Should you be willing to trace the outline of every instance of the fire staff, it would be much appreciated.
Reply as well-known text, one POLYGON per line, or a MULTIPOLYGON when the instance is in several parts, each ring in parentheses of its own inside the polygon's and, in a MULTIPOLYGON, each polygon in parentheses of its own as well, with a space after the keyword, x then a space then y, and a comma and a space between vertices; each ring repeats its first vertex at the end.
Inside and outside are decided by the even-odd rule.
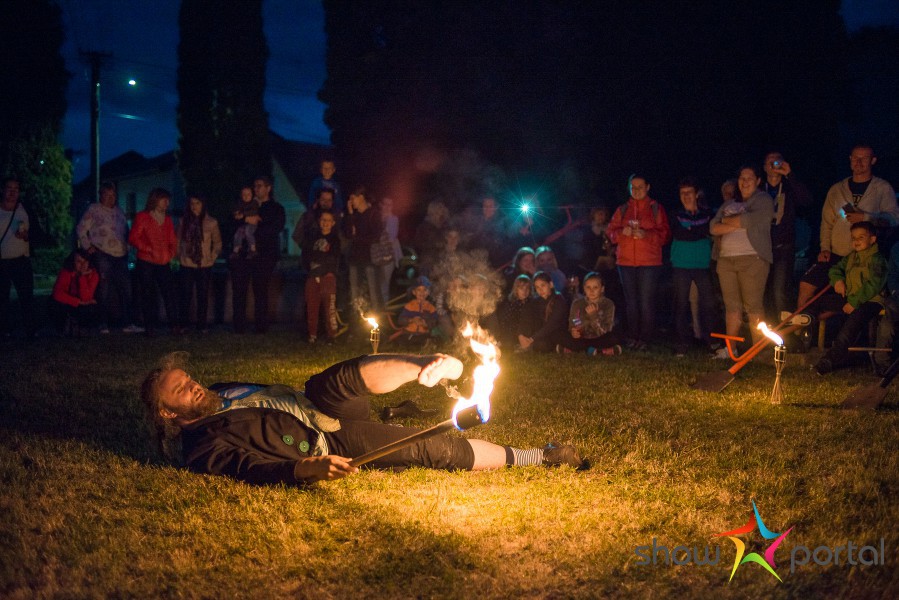
MULTIPOLYGON (((350 458, 402 439, 418 430, 371 422, 369 395, 391 392, 412 381, 431 388, 444 379, 459 379, 464 369, 459 359, 446 355, 367 355, 341 362, 308 379, 302 392, 287 385, 224 383, 205 388, 185 372, 187 353, 174 353, 162 358, 160 365, 146 376, 141 391, 150 424, 166 458, 178 460, 195 472, 225 475, 253 484, 284 483, 309 483, 342 478, 358 471, 350 458)), ((555 444, 523 450, 479 440, 437 434, 370 463, 366 467, 386 469, 413 466, 452 470, 496 469, 509 465, 586 466, 573 446, 555 444)))

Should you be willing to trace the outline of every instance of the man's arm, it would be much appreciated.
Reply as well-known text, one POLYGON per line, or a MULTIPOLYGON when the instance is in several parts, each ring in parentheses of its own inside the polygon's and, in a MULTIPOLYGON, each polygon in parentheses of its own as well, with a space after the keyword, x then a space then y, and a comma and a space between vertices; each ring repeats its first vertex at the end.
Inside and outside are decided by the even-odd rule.
POLYGON ((89 251, 93 248, 90 238, 89 233, 92 223, 92 212, 91 207, 89 207, 76 226, 76 235, 79 241, 80 248, 89 251))
POLYGON ((213 446, 196 455, 187 457, 187 467, 193 471, 200 473, 229 476, 247 483, 257 485, 284 483, 312 483, 317 481, 338 479, 359 471, 349 464, 350 459, 334 455, 304 458, 297 460, 273 460, 258 454, 234 447, 213 446))
POLYGON ((899 221, 899 206, 897 203, 895 193, 889 183, 881 179, 875 179, 871 185, 877 184, 876 190, 872 190, 877 196, 876 200, 879 212, 869 214, 870 220, 876 225, 880 227, 895 227, 899 221))
POLYGON ((835 222, 838 217, 835 206, 840 196, 839 187, 843 182, 840 182, 831 187, 825 199, 822 209, 820 231, 820 248, 821 252, 818 258, 819 263, 829 260, 832 247, 832 233, 835 222), (826 252, 826 257, 822 257, 826 252))

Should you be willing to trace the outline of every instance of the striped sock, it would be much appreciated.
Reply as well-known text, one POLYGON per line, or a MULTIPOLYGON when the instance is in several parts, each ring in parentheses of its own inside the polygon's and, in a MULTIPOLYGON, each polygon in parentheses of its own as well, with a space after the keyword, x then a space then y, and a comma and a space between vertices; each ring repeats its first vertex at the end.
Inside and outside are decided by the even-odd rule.
POLYGON ((521 449, 506 447, 506 462, 508 466, 537 466, 543 463, 544 452, 542 448, 521 449))

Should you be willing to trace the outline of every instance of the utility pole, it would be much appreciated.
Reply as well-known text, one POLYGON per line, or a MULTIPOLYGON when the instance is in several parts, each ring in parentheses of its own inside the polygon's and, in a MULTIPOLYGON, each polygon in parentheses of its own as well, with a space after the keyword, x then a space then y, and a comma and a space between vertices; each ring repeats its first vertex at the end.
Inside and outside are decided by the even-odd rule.
POLYGON ((80 56, 91 66, 91 144, 90 167, 93 183, 94 192, 93 199, 99 198, 100 174, 99 147, 100 143, 99 120, 100 114, 100 71, 103 61, 112 57, 111 53, 92 51, 81 51, 80 56))

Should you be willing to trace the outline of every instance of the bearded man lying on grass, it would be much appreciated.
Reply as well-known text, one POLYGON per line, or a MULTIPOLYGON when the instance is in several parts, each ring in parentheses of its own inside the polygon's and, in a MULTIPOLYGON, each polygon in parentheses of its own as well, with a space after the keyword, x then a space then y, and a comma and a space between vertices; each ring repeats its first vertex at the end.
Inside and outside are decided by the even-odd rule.
MULTIPOLYGON (((221 383, 205 388, 185 372, 187 353, 179 352, 164 356, 159 366, 147 375, 140 390, 153 432, 165 457, 175 460, 177 443, 180 438, 184 464, 194 472, 225 475, 253 484, 306 483, 343 478, 358 471, 350 459, 410 435, 420 430, 371 422, 369 395, 391 392, 412 380, 431 388, 444 379, 458 379, 464 370, 460 360, 442 353, 424 356, 383 354, 362 356, 336 364, 308 379, 302 392, 287 385, 221 383)), ((365 465, 381 469, 415 466, 451 470, 473 470, 496 469, 509 465, 531 465, 588 467, 573 446, 550 444, 543 448, 520 449, 446 435, 436 435, 365 465)))

